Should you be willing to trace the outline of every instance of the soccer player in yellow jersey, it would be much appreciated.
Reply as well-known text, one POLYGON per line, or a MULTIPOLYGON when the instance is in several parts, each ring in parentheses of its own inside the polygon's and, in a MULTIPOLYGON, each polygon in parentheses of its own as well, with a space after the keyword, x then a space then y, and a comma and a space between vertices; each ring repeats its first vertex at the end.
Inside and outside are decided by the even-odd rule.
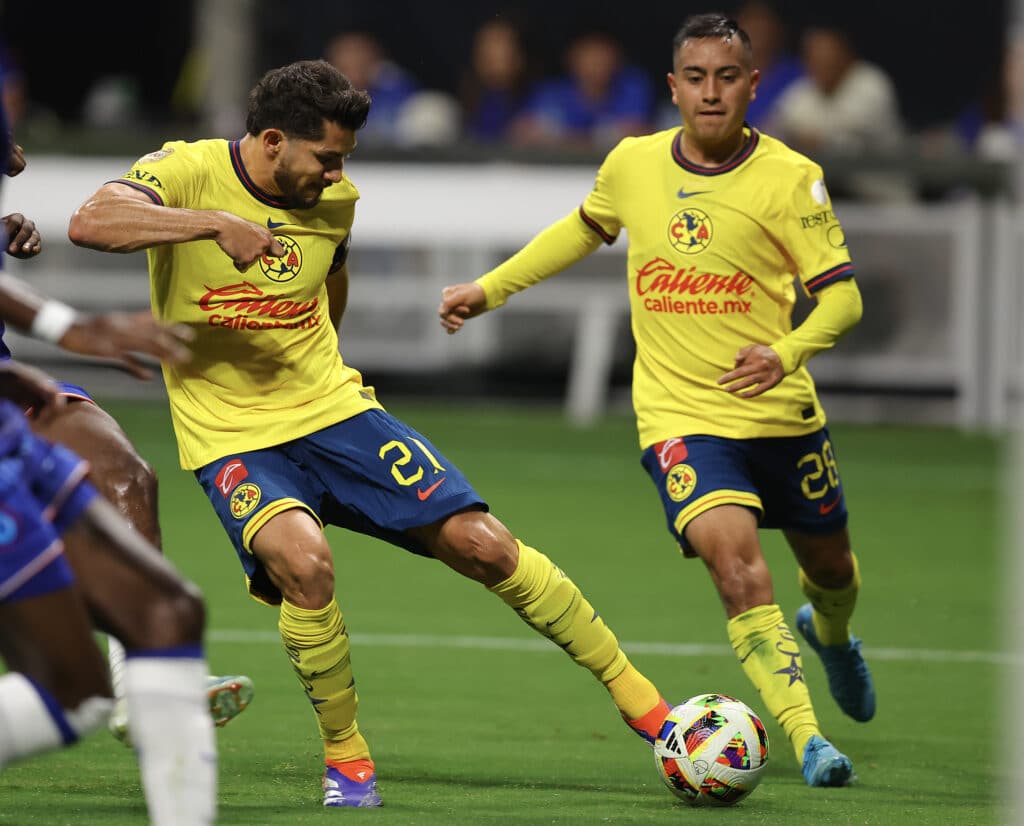
POLYGON ((158 318, 188 324, 196 331, 191 362, 163 368, 182 465, 194 471, 233 541, 254 598, 280 607, 279 628, 290 661, 315 711, 325 752, 324 806, 380 806, 374 763, 356 721, 357 699, 345 622, 335 600, 333 557, 321 530, 324 523, 347 527, 437 559, 489 588, 536 630, 560 646, 604 684, 628 725, 651 742, 669 709, 656 687, 630 664, 614 636, 574 583, 542 553, 515 539, 457 469, 430 441, 384 411, 373 391, 339 355, 336 328, 345 306, 348 280, 346 260, 358 191, 342 170, 370 108, 370 98, 324 61, 303 61, 268 72, 250 93, 246 135, 237 141, 172 142, 139 160, 121 180, 104 185, 73 215, 69 235, 76 244, 109 251, 148 250, 153 310, 158 318))
POLYGON ((805 361, 830 346, 861 317, 861 302, 845 244, 818 166, 743 121, 758 84, 749 38, 734 21, 716 13, 690 17, 675 37, 669 86, 683 126, 643 137, 625 139, 609 153, 583 206, 541 233, 520 252, 475 282, 444 288, 439 313, 448 332, 459 331, 465 319, 500 306, 509 297, 574 263, 628 230, 628 286, 636 354, 632 389, 644 464, 661 494, 669 529, 687 556, 701 557, 727 611, 729 639, 744 670, 791 741, 809 786, 844 786, 853 778, 852 762, 821 735, 805 682, 800 651, 777 603, 758 537, 758 527, 782 528, 800 566, 800 585, 810 601, 797 612, 796 627, 824 662, 832 694, 845 714, 867 722, 876 711, 872 678, 848 626, 861 580, 847 530, 847 512, 834 451, 805 361), (793 330, 794 278, 818 303, 807 319, 793 330))

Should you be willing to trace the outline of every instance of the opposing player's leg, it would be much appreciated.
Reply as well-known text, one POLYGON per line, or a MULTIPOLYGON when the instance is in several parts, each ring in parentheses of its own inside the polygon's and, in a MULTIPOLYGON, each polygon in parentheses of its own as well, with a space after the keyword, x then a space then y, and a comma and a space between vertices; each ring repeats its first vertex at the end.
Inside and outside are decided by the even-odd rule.
POLYGON ((458 512, 437 523, 408 531, 435 556, 457 572, 484 585, 503 600, 533 629, 559 646, 576 662, 587 669, 604 685, 627 725, 652 744, 670 708, 655 686, 630 663, 613 633, 573 581, 544 554, 514 538, 505 526, 491 514, 480 510, 458 512))
POLYGON ((216 806, 216 751, 207 700, 207 668, 201 644, 206 612, 197 588, 180 577, 169 562, 126 525, 111 505, 98 496, 65 534, 69 539, 67 555, 82 585, 82 592, 96 627, 121 640, 125 646, 124 685, 131 739, 136 747, 147 801, 153 823, 213 823, 216 806))
POLYGON ((801 588, 810 601, 797 611, 796 627, 808 643, 818 654, 825 668, 831 694, 843 712, 858 722, 870 721, 876 711, 876 696, 872 676, 861 651, 861 641, 850 633, 849 622, 854 610, 861 581, 856 556, 851 552, 848 532, 845 527, 836 532, 822 535, 786 530, 785 535, 800 566, 799 580, 801 588))
MULTIPOLYGON (((66 446, 90 463, 90 481, 118 511, 128 524, 157 549, 162 548, 158 512, 158 485, 155 471, 139 454, 116 420, 94 402, 85 390, 75 385, 61 384, 69 402, 60 414, 45 421, 32 420, 33 431, 49 440, 66 446)), ((215 724, 221 727, 246 708, 253 695, 252 681, 240 676, 227 678, 211 677, 208 686, 208 701, 215 724)), ((109 724, 112 734, 128 743, 128 712, 124 684, 125 651, 121 641, 111 636, 107 641, 108 659, 116 702, 109 724)))
POLYGON ((0 605, 0 652, 9 672, 0 678, 0 770, 8 763, 72 744, 105 723, 113 704, 107 671, 103 657, 93 638, 87 608, 73 586, 56 592, 0 605))

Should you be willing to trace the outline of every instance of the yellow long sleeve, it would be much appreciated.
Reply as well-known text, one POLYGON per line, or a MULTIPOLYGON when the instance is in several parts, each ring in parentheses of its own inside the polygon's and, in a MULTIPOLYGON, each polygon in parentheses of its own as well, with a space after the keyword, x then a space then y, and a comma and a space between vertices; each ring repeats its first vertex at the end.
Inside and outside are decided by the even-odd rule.
POLYGON ((518 252, 494 269, 477 279, 476 283, 483 287, 487 298, 487 310, 502 306, 510 295, 525 289, 565 269, 595 251, 602 244, 602 239, 582 221, 576 209, 570 214, 543 230, 518 252))
POLYGON ((806 363, 811 356, 834 345, 838 339, 858 322, 862 315, 862 299, 856 284, 852 278, 831 284, 816 294, 818 304, 798 327, 771 345, 782 361, 784 371, 788 375, 806 363))

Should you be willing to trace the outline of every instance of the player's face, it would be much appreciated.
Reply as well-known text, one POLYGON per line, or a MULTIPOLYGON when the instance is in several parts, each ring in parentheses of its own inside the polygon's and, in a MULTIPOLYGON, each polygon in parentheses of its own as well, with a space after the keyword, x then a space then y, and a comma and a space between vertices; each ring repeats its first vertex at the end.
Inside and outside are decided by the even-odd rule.
POLYGON ((684 42, 676 54, 674 72, 667 76, 673 99, 682 117, 685 139, 692 147, 713 152, 736 141, 741 133, 747 110, 755 94, 759 73, 751 68, 750 58, 738 37, 690 39, 684 42))
POLYGON ((273 174, 274 182, 291 208, 300 209, 311 208, 319 202, 325 188, 341 180, 344 161, 356 147, 355 131, 325 120, 324 136, 317 140, 307 140, 295 138, 285 138, 285 144, 277 159, 273 174))

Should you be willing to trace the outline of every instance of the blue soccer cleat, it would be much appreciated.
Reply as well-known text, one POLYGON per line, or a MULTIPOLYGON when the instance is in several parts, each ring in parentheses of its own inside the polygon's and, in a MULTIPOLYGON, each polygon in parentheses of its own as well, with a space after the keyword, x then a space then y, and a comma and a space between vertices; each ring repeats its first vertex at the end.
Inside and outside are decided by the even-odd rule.
POLYGON ((254 687, 252 681, 249 677, 240 675, 222 677, 214 676, 208 676, 207 692, 210 711, 214 724, 218 727, 224 726, 247 708, 254 695, 254 687))
POLYGON ((851 761, 820 735, 813 735, 805 747, 802 766, 802 772, 807 784, 812 787, 839 787, 849 785, 855 778, 851 761))
POLYGON ((377 788, 373 762, 369 760, 358 760, 345 763, 327 762, 323 781, 324 807, 345 807, 364 808, 379 807, 383 804, 377 788))
POLYGON ((871 673, 861 653, 861 640, 851 636, 845 645, 823 645, 818 638, 812 620, 812 606, 806 603, 796 613, 796 627, 806 641, 822 660, 827 676, 830 692, 842 711, 857 722, 866 722, 872 719, 876 710, 876 696, 871 673))

